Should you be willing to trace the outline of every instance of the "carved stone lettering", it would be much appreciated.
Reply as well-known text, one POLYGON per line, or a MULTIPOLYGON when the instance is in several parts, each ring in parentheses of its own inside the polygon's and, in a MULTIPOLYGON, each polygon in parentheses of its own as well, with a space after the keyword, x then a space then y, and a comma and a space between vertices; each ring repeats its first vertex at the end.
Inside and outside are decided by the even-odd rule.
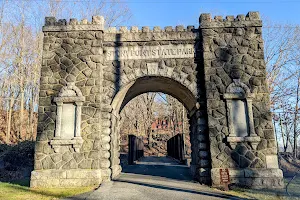
POLYGON ((186 44, 186 45, 181 44, 179 45, 175 45, 153 46, 137 46, 115 47, 107 47, 104 52, 105 52, 106 56, 106 60, 118 60, 139 59, 149 59, 170 58, 193 58, 195 53, 194 46, 190 44, 186 44))

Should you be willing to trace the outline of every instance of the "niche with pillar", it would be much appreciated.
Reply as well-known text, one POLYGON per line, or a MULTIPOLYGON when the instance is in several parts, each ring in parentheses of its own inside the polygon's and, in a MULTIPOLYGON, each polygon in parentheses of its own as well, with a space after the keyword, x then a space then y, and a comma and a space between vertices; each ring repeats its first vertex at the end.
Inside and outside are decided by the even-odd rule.
POLYGON ((69 83, 67 86, 63 87, 59 93, 58 97, 55 97, 54 100, 57 106, 56 125, 55 133, 54 137, 50 142, 51 145, 55 152, 60 152, 61 147, 64 146, 70 145, 74 148, 75 152, 79 152, 83 142, 81 135, 81 109, 85 98, 82 94, 78 87, 76 87, 74 83, 69 83))
POLYGON ((233 79, 234 82, 228 86, 224 95, 224 99, 226 100, 227 112, 228 123, 229 131, 229 136, 227 137, 227 141, 230 145, 233 150, 236 147, 238 143, 245 142, 249 143, 253 149, 256 149, 258 144, 261 139, 255 132, 254 127, 252 105, 252 101, 254 94, 250 92, 248 86, 241 82, 240 83, 240 79, 233 79))

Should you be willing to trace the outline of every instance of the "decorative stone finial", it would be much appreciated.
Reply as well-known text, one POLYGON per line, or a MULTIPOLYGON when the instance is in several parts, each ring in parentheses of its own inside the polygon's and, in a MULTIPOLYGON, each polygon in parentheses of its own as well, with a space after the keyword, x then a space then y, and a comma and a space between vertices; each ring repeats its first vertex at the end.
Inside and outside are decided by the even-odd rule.
POLYGON ((87 25, 88 24, 88 20, 86 19, 82 19, 81 22, 82 25, 87 25))
POLYGON ((260 16, 259 12, 248 12, 247 17, 249 17, 250 20, 260 20, 260 16))
POLYGON ((139 30, 137 26, 132 26, 130 30, 131 33, 137 33, 139 30))
POLYGON ((117 32, 117 28, 115 27, 109 27, 108 30, 109 33, 116 33, 117 32))
POLYGON ((166 26, 165 29, 166 32, 169 32, 173 31, 172 26, 166 26))
POLYGON ((215 21, 223 21, 223 17, 221 16, 216 16, 214 17, 215 21))
POLYGON ((234 21, 234 16, 232 15, 230 16, 226 16, 226 21, 234 21))
POLYGON ((161 28, 159 26, 155 26, 153 29, 153 32, 161 32, 161 28))
POLYGON ((239 15, 237 15, 236 20, 239 21, 245 21, 245 15, 241 14, 239 15))
POLYGON ((180 25, 179 25, 175 27, 176 31, 180 32, 184 31, 184 26, 180 25))
POLYGON ((65 19, 59 19, 57 23, 57 25, 62 26, 67 25, 67 20, 65 19))
POLYGON ((190 25, 188 26, 187 27, 187 31, 191 31, 195 29, 195 27, 191 25, 190 25))
POLYGON ((143 28, 142 26, 142 32, 150 32, 150 28, 148 26, 144 26, 143 28))
POLYGON ((129 31, 128 30, 126 26, 121 26, 119 29, 121 33, 125 33, 129 31))
POLYGON ((200 23, 203 22, 211 22, 211 14, 207 13, 204 13, 200 15, 199 23, 200 21, 200 23))
POLYGON ((92 24, 104 24, 104 17, 102 16, 92 16, 92 24))
POLYGON ((69 24, 72 25, 77 25, 78 23, 77 19, 73 18, 71 18, 69 24))
POLYGON ((45 17, 45 26, 54 26, 56 23, 56 18, 54 17, 45 17))

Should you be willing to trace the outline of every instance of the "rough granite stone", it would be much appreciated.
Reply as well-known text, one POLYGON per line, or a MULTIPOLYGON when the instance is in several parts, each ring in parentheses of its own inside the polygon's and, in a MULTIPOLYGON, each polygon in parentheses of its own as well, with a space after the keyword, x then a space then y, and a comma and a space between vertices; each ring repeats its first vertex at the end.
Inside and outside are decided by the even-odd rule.
POLYGON ((195 179, 204 184, 210 183, 214 186, 220 185, 219 168, 228 168, 232 177, 232 182, 255 188, 274 188, 283 187, 282 172, 278 169, 277 152, 269 104, 269 98, 266 82, 266 66, 264 60, 262 33, 262 23, 258 12, 250 12, 246 15, 230 16, 212 18, 210 14, 202 14, 199 19, 199 28, 178 26, 174 27, 167 27, 163 30, 155 26, 152 31, 149 27, 123 27, 119 29, 112 27, 105 29, 103 17, 97 16, 92 17, 92 21, 71 19, 70 22, 49 17, 45 19, 40 86, 38 132, 35 153, 35 161, 31 179, 31 187, 69 187, 99 185, 102 180, 109 180, 113 177, 117 177, 121 171, 119 153, 119 113, 128 102, 138 94, 158 91, 173 95, 184 104, 188 111, 190 127, 191 155, 191 170, 195 179), (73 115, 61 115, 67 107, 71 108, 73 115), (60 93, 63 88, 69 88, 66 92, 60 93))

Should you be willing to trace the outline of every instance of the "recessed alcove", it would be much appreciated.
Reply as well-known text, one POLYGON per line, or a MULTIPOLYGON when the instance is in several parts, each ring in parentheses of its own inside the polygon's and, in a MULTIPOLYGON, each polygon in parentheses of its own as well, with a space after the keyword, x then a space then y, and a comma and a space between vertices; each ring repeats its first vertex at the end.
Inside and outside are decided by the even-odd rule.
POLYGON ((61 138, 64 139, 73 139, 73 138, 75 134, 76 115, 76 105, 73 104, 75 103, 64 103, 62 107, 62 111, 61 128, 61 138))
POLYGON ((248 127, 249 122, 248 118, 247 105, 245 100, 241 99, 236 99, 232 100, 232 106, 231 111, 233 114, 231 115, 233 123, 233 130, 236 134, 237 137, 244 137, 248 136, 249 130, 249 125, 248 127))
POLYGON ((54 138, 50 142, 51 145, 55 152, 60 152, 61 146, 68 145, 72 145, 72 146, 76 152, 79 152, 81 147, 83 143, 83 140, 80 134, 81 130, 81 109, 82 105, 85 100, 85 98, 82 94, 80 90, 76 87, 74 83, 69 83, 68 85, 62 88, 58 96, 54 98, 54 102, 55 102, 57 106, 56 129, 54 138))
POLYGON ((243 83, 238 79, 233 79, 234 82, 227 87, 226 92, 223 96, 226 101, 228 121, 229 132, 229 136, 227 137, 227 141, 230 145, 233 150, 236 147, 238 143, 245 142, 249 142, 252 148, 256 151, 257 146, 261 139, 255 132, 254 128, 253 117, 252 104, 252 100, 254 96, 250 91, 247 85, 243 83))

